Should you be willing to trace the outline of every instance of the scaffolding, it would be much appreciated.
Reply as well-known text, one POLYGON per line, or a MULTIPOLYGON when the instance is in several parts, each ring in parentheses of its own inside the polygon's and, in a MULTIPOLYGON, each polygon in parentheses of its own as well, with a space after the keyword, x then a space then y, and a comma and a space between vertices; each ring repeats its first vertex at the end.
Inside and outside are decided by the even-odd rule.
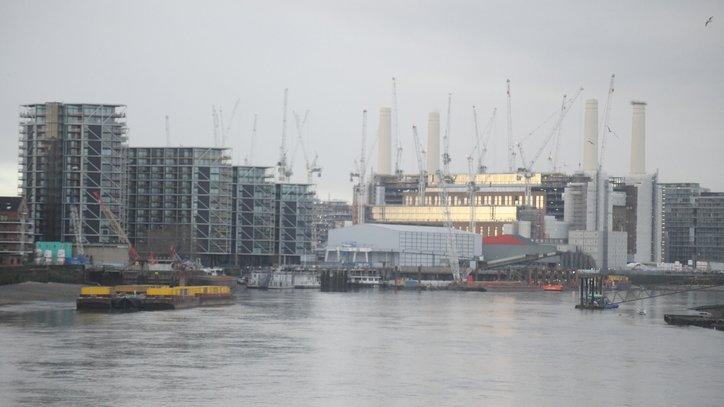
POLYGON ((271 181, 274 175, 270 172, 272 167, 244 166, 234 166, 234 202, 233 207, 235 212, 233 218, 235 242, 234 250, 237 264, 250 265, 269 265, 273 261, 272 257, 275 253, 275 220, 276 216, 275 193, 275 185, 271 181))
POLYGON ((220 264, 228 261, 232 243, 232 226, 231 215, 233 174, 228 149, 201 147, 134 147, 129 149, 129 223, 128 231, 131 241, 141 253, 157 252, 168 253, 173 245, 177 252, 189 258, 198 259, 210 264, 220 264))
POLYGON ((309 184, 277 183, 276 188, 276 195, 277 215, 276 224, 278 240, 277 244, 278 264, 287 264, 288 262, 303 261, 313 254, 312 245, 313 235, 312 231, 314 214, 314 192, 309 184))
POLYGON ((74 235, 71 217, 71 207, 80 208, 78 215, 83 237, 89 244, 106 245, 115 245, 119 243, 118 237, 112 231, 108 220, 102 215, 94 194, 99 194, 124 226, 126 221, 127 158, 126 109, 124 105, 95 104, 66 104, 54 102, 21 106, 20 121, 19 156, 20 192, 27 200, 30 219, 35 225, 35 240, 74 242, 74 235))

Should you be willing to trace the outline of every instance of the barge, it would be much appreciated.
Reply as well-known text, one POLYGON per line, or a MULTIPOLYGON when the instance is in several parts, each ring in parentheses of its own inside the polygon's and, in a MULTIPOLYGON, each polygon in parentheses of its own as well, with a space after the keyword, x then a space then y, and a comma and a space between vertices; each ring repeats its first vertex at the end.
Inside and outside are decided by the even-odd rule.
POLYGON ((226 286, 180 286, 176 287, 145 285, 125 285, 123 286, 89 287, 82 287, 80 294, 76 301, 76 310, 87 312, 128 312, 181 309, 199 306, 229 305, 234 303, 230 288, 226 286))

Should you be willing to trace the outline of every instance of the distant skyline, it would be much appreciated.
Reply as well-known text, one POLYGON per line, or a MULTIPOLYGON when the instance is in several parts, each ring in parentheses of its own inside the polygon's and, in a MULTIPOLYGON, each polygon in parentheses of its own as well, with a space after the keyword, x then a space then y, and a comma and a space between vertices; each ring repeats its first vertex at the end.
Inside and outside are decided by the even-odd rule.
MULTIPOLYGON (((18 106, 49 101, 126 104, 131 146, 165 145, 164 116, 169 114, 172 145, 214 145, 211 105, 221 106, 227 121, 236 100, 240 99, 229 142, 236 164, 241 164, 249 146, 253 114, 258 113, 258 131, 252 164, 272 166, 277 162, 281 138, 283 89, 289 87, 288 147, 295 164, 293 182, 306 180, 292 113, 309 111, 309 158, 317 151, 323 171, 316 190, 321 198, 351 199, 353 189, 348 176, 359 153, 362 109, 369 110, 367 154, 373 159, 379 108, 392 105, 391 77, 398 77, 399 132, 404 152, 402 163, 406 172, 418 172, 410 127, 417 124, 425 145, 428 112, 438 110, 445 128, 447 93, 453 93, 450 141, 453 171, 464 172, 473 137, 472 104, 477 106, 482 127, 493 108, 498 107, 496 132, 486 155, 491 172, 506 168, 506 78, 512 81, 512 110, 514 139, 525 139, 526 156, 532 156, 543 142, 549 125, 528 138, 528 134, 558 108, 563 94, 574 95, 580 86, 586 88, 564 122, 559 158, 565 172, 577 170, 581 158, 584 100, 597 97, 602 117, 610 74, 617 74, 610 126, 617 136, 607 139, 606 170, 613 175, 628 175, 632 100, 647 101, 647 172, 659 171, 662 182, 698 182, 714 191, 724 191, 724 75, 724 3, 712 1, 692 2, 490 2, 468 1, 436 2, 365 2, 105 1, 3 1, 0 9, 0 195, 17 193, 18 106)), ((535 170, 550 170, 545 154, 538 161, 535 170)))

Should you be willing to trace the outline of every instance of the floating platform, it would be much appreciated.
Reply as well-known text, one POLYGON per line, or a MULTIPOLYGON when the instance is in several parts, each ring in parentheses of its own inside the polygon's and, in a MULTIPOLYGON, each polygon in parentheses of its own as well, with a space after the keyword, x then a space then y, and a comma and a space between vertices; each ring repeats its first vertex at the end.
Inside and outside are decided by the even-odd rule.
POLYGON ((126 285, 122 286, 92 287, 82 287, 80 295, 76 300, 76 307, 77 311, 94 312, 128 312, 181 309, 202 306, 229 305, 234 303, 230 288, 226 286, 181 286, 177 287, 142 285, 126 285))

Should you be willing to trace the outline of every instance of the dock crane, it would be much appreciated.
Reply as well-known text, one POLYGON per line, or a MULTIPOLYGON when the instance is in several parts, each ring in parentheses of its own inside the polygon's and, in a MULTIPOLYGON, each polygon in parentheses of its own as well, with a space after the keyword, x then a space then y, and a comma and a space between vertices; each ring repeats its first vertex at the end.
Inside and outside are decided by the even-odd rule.
POLYGON ((444 227, 447 229, 446 250, 454 281, 459 282, 464 281, 467 275, 464 278, 460 270, 455 234, 450 207, 449 196, 447 190, 446 178, 442 172, 443 171, 438 170, 436 175, 439 192, 439 196, 443 210, 444 216, 444 227))
POLYGON ((401 161, 402 157, 402 148, 399 135, 398 103, 397 96, 397 85, 396 78, 392 76, 392 87, 393 107, 392 116, 393 128, 395 139, 395 155, 394 174, 398 179, 402 179, 403 175, 402 165, 401 161))
POLYGON ((367 122, 367 110, 363 110, 362 117, 362 128, 361 147, 359 160, 355 159, 356 169, 350 173, 350 181, 353 182, 356 178, 357 182, 354 188, 354 191, 357 198, 357 224, 365 223, 365 206, 367 199, 366 170, 366 144, 367 122))
POLYGON ((287 160, 286 131, 287 127, 288 93, 288 89, 284 88, 283 116, 282 125, 282 130, 279 159, 277 163, 278 179, 281 182, 288 182, 293 173, 292 168, 288 165, 287 160))
POLYGON ((128 251, 129 257, 133 262, 140 260, 138 253, 135 248, 131 243, 125 231, 115 215, 102 199, 99 191, 93 191, 91 194, 99 204, 101 211, 108 220, 111 228, 116 234, 122 243, 128 246, 128 251))
POLYGON ((444 149, 442 158, 443 164, 443 172, 447 177, 449 174, 449 165, 451 161, 451 157, 449 153, 449 140, 451 121, 451 98, 452 94, 448 92, 448 99, 447 112, 445 132, 443 138, 443 145, 444 149))
POLYGON ((419 142, 419 139, 417 131, 417 126, 413 125, 412 128, 416 156, 418 167, 419 174, 418 185, 418 205, 425 205, 425 187, 427 179, 427 174, 423 157, 423 151, 419 142))

